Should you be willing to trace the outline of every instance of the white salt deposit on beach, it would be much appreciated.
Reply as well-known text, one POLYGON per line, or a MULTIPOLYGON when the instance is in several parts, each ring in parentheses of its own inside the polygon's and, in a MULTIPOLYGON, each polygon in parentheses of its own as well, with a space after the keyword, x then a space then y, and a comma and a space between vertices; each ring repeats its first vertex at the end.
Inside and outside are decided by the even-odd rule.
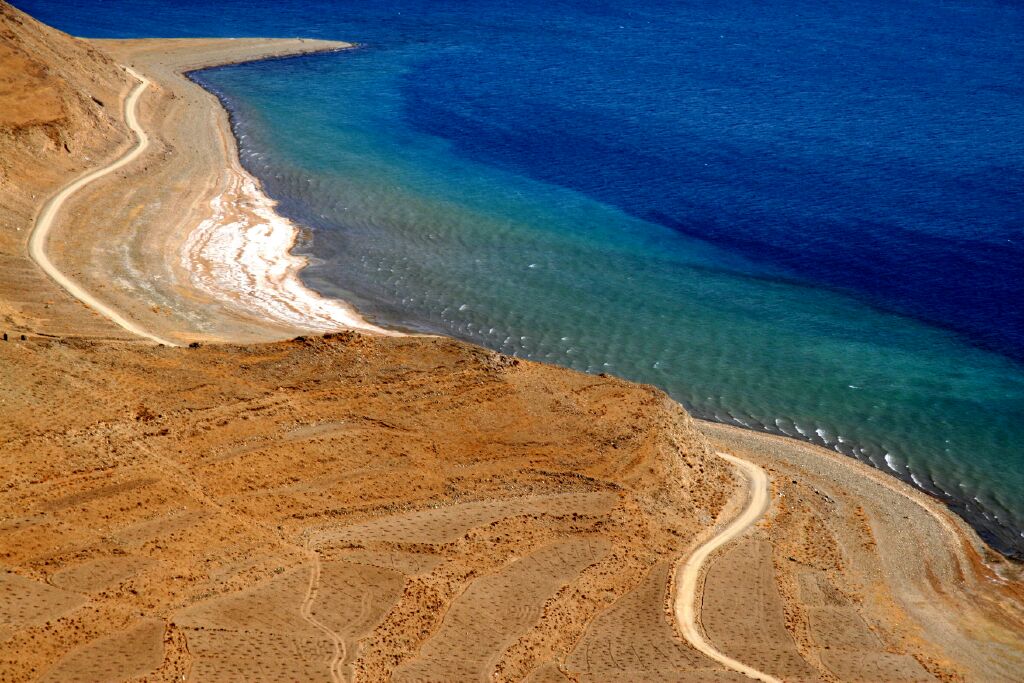
POLYGON ((262 192, 257 181, 246 172, 234 170, 227 190, 210 202, 211 216, 199 223, 182 246, 181 264, 190 274, 193 284, 203 292, 249 315, 255 314, 288 326, 322 332, 343 329, 365 330, 383 334, 397 334, 366 322, 347 302, 324 297, 305 286, 298 274, 307 263, 306 259, 290 253, 300 232, 292 222, 276 213, 275 202, 262 192))

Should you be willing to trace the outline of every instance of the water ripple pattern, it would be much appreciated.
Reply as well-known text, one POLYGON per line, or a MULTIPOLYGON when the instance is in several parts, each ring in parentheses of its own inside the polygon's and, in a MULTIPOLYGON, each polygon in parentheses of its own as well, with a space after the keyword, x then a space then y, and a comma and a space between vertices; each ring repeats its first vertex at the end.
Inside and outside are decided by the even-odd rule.
POLYGON ((739 2, 459 2, 281 0, 272 12, 252 12, 244 1, 118 0, 89 5, 68 0, 22 0, 23 7, 73 34, 124 36, 124 11, 133 10, 136 35, 297 35, 358 41, 357 52, 235 66, 201 73, 199 78, 230 105, 245 164, 285 216, 305 228, 298 250, 311 264, 300 275, 308 287, 348 301, 375 322, 450 334, 503 352, 659 385, 703 417, 807 440, 872 464, 948 502, 998 548, 1024 557, 1024 235, 1024 87, 1024 6, 993 0, 888 0, 739 2))

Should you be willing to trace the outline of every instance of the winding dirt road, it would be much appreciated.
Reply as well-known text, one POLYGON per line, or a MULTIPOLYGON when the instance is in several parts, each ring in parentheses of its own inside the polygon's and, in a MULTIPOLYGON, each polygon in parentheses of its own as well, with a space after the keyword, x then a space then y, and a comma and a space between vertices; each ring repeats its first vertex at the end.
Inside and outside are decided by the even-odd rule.
POLYGON ((67 199, 86 185, 127 165, 140 156, 149 145, 149 138, 138 122, 137 107, 141 94, 150 85, 150 81, 130 68, 125 67, 126 71, 140 82, 125 100, 125 121, 138 138, 137 144, 109 165, 96 169, 67 185, 44 205, 37 218, 29 240, 29 255, 43 271, 74 297, 131 333, 168 346, 178 346, 178 344, 151 333, 99 300, 62 272, 51 262, 45 251, 46 241, 56 216, 67 199))
POLYGON ((749 498, 743 511, 719 533, 694 551, 677 569, 676 580, 677 591, 674 608, 677 621, 684 637, 697 650, 728 668, 765 683, 783 683, 779 679, 751 667, 719 651, 707 640, 698 624, 699 614, 697 607, 698 590, 701 571, 708 558, 719 548, 735 539, 756 523, 767 509, 770 501, 768 478, 764 470, 755 464, 720 451, 718 455, 739 469, 749 484, 749 498))

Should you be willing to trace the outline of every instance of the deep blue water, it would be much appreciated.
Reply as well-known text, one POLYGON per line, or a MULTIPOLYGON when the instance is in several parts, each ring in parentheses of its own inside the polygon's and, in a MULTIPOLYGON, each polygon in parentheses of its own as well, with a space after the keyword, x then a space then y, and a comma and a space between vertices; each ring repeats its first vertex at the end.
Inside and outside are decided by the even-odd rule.
POLYGON ((358 41, 359 51, 228 67, 195 75, 231 107, 245 162, 288 213, 313 229, 307 282, 326 293, 343 296, 380 321, 451 334, 504 351, 591 371, 606 370, 663 387, 699 415, 806 438, 885 468, 946 500, 1003 551, 1024 555, 1024 140, 1024 8, 994 1, 704 2, 416 2, 283 0, 253 12, 249 2, 16 0, 16 5, 65 30, 86 36, 293 35, 358 41))

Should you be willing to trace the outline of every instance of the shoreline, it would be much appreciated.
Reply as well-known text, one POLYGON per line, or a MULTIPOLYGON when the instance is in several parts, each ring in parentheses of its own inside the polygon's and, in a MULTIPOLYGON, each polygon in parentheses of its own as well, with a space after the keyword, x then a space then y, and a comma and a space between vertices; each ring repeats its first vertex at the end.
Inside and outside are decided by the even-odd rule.
MULTIPOLYGON (((700 411, 687 406, 688 410, 696 421, 789 442, 812 448, 826 456, 858 464, 879 475, 900 483, 903 487, 936 503, 962 521, 981 542, 1007 559, 1024 566, 1024 553, 1009 545, 991 530, 992 520, 985 517, 984 511, 975 512, 968 501, 945 491, 936 485, 929 486, 913 472, 908 464, 903 464, 902 471, 895 469, 889 462, 890 454, 886 454, 886 467, 882 467, 870 459, 847 453, 821 439, 814 439, 806 435, 797 436, 763 424, 759 426, 748 425, 741 422, 709 417, 700 411)), ((854 450, 860 449, 855 442, 847 441, 854 450)))
POLYGON ((109 309, 119 311, 140 328, 180 345, 197 342, 254 342, 282 340, 299 334, 351 330, 383 335, 402 334, 367 322, 348 302, 325 297, 305 286, 298 276, 308 259, 291 253, 301 229, 274 210, 277 203, 263 192, 261 182, 242 167, 226 111, 217 98, 186 75, 205 68, 244 62, 350 49, 351 44, 318 39, 231 39, 143 39, 90 41, 152 82, 139 99, 138 116, 153 144, 132 166, 126 189, 124 172, 97 179, 67 203, 50 242, 52 261, 109 309), (112 225, 111 235, 96 235, 88 225, 112 225))
POLYGON ((203 220, 188 234, 180 249, 180 266, 191 275, 191 282, 198 289, 214 297, 228 295, 232 305, 249 314, 255 311, 273 322, 321 333, 349 329, 387 335, 402 334, 370 323, 349 302, 325 296, 304 284, 299 273, 308 265, 308 259, 292 253, 300 234, 300 227, 276 211, 277 202, 264 193, 261 181, 238 163, 241 168, 230 170, 234 175, 226 193, 215 197, 209 203, 211 216, 203 220))
MULTIPOLYGON (((277 202, 263 191, 261 180, 242 165, 232 119, 233 113, 221 95, 203 87, 191 75, 202 70, 248 62, 290 58, 314 52, 337 52, 353 48, 351 44, 285 41, 297 51, 282 53, 264 50, 240 55, 229 53, 228 58, 210 58, 201 52, 174 63, 171 72, 208 97, 216 132, 226 153, 219 191, 201 202, 201 214, 174 234, 166 246, 180 278, 176 294, 182 294, 182 283, 191 290, 185 296, 191 301, 198 296, 220 301, 219 316, 244 319, 247 332, 257 324, 267 329, 254 339, 245 334, 219 334, 209 338, 196 329, 171 329, 169 335, 182 341, 196 339, 218 342, 270 341, 309 332, 322 333, 338 329, 352 329, 387 335, 402 335, 406 333, 367 322, 349 302, 323 296, 300 279, 308 258, 291 253, 301 232, 295 221, 274 211, 277 202)), ((851 459, 901 483, 910 490, 925 494, 964 520, 981 541, 1008 559, 1018 562, 1024 559, 1003 545, 981 525, 982 516, 969 514, 967 503, 916 484, 911 478, 817 442, 775 430, 714 419, 688 408, 697 420, 759 434, 791 440, 835 456, 851 459)), ((159 39, 95 41, 103 46, 128 47, 126 61, 137 55, 140 47, 157 52, 176 45, 190 46, 205 42, 233 47, 252 41, 273 45, 282 42, 240 38, 211 41, 200 39, 159 39)), ((155 78, 156 88, 168 85, 155 78)), ((149 271, 139 268, 139 277, 149 271)))
POLYGON ((228 220, 229 209, 225 209, 222 194, 210 202, 211 217, 203 220, 186 238, 181 247, 181 266, 191 274, 195 286, 213 296, 225 293, 233 294, 239 306, 260 311, 272 320, 317 332, 331 332, 341 328, 399 337, 406 333, 371 323, 350 302, 324 295, 304 283, 300 273, 308 264, 307 257, 293 253, 301 234, 301 228, 292 219, 276 211, 278 202, 267 194, 260 179, 244 166, 239 153, 241 145, 234 128, 235 113, 220 94, 205 87, 194 75, 203 71, 244 63, 296 58, 305 55, 348 51, 358 46, 353 43, 346 47, 307 53, 226 62, 183 71, 181 75, 215 98, 227 117, 227 129, 221 133, 230 137, 235 151, 233 186, 227 194, 235 194, 234 221, 228 220))
MULTIPOLYGON (((54 269, 115 313, 185 349, 138 343, 83 297, 41 275, 23 238, 16 257, 47 289, 18 338, 0 340, 0 363, 9 379, 0 395, 10 479, 0 493, 0 589, 13 603, 0 624, 0 679, 146 680, 473 678, 511 680, 734 679, 728 670, 762 673, 762 680, 1014 681, 1024 661, 1024 570, 991 551, 960 519, 920 493, 814 445, 702 421, 655 387, 510 357, 450 337, 348 333, 306 335, 310 315, 327 327, 355 313, 340 302, 327 303, 299 280, 305 259, 290 253, 303 220, 288 220, 242 163, 229 112, 217 98, 183 74, 204 66, 340 47, 341 42, 255 39, 135 40, 89 43, 34 24, 0 0, 0 29, 23 38, 24 52, 77 109, 63 123, 71 145, 25 136, 10 143, 29 179, 35 166, 59 164, 45 192, 0 185, 36 213, 56 187, 62 214, 46 247, 54 269), (46 297, 67 301, 68 315, 55 316, 46 297), (119 65, 151 81, 144 94, 119 65), (118 331, 116 339, 88 337, 97 329, 118 331), (674 620, 679 603, 699 612, 674 620), (749 462, 749 480, 730 464, 749 462)), ((12 244, 37 215, 24 210, 0 229, 12 244)), ((40 107, 45 88, 12 90, 40 107)))
POLYGON ((990 570, 998 574, 998 570, 983 558, 993 553, 1013 566, 1024 570, 1024 562, 1015 556, 1004 553, 991 545, 973 525, 944 500, 924 489, 917 487, 897 476, 862 460, 796 437, 707 419, 694 416, 694 420, 701 431, 730 435, 734 437, 773 446, 780 450, 793 452, 804 451, 812 457, 820 460, 825 469, 845 472, 890 490, 938 521, 958 543, 970 548, 990 570))
POLYGON ((180 247, 180 266, 188 273, 194 286, 212 297, 225 298, 241 313, 263 317, 269 322, 321 333, 345 330, 354 330, 386 335, 402 334, 370 323, 348 302, 320 294, 301 281, 300 272, 309 263, 307 258, 292 253, 300 234, 299 226, 276 211, 277 201, 267 195, 260 180, 245 168, 238 153, 239 143, 232 124, 233 113, 218 95, 204 87, 192 75, 204 70, 251 62, 289 59, 308 54, 341 52, 356 48, 355 44, 347 43, 342 47, 328 47, 321 50, 229 60, 178 71, 180 75, 214 97, 227 116, 227 128, 218 131, 222 138, 231 140, 234 152, 228 172, 231 176, 227 190, 209 201, 209 215, 189 232, 180 247))
POLYGON ((277 210, 281 200, 273 198, 264 187, 263 181, 257 173, 249 169, 242 157, 243 144, 236 129, 237 121, 236 111, 224 93, 207 86, 196 76, 201 73, 239 64, 296 59, 306 56, 350 51, 363 47, 358 43, 349 43, 350 47, 303 53, 252 59, 215 64, 189 70, 182 73, 189 81, 215 98, 227 117, 227 132, 236 151, 236 158, 244 179, 254 185, 254 192, 261 201, 265 201, 274 215, 273 220, 290 224, 295 230, 294 237, 289 241, 285 252, 280 252, 282 260, 291 259, 301 260, 302 264, 295 268, 294 274, 300 285, 310 296, 349 311, 360 320, 362 324, 381 334, 393 336, 436 336, 437 332, 418 330, 412 326, 391 320, 378 324, 371 321, 355 304, 342 298, 325 294, 306 283, 301 274, 310 261, 311 255, 294 252, 299 248, 308 246, 308 236, 313 230, 303 225, 301 218, 292 217, 277 210))

